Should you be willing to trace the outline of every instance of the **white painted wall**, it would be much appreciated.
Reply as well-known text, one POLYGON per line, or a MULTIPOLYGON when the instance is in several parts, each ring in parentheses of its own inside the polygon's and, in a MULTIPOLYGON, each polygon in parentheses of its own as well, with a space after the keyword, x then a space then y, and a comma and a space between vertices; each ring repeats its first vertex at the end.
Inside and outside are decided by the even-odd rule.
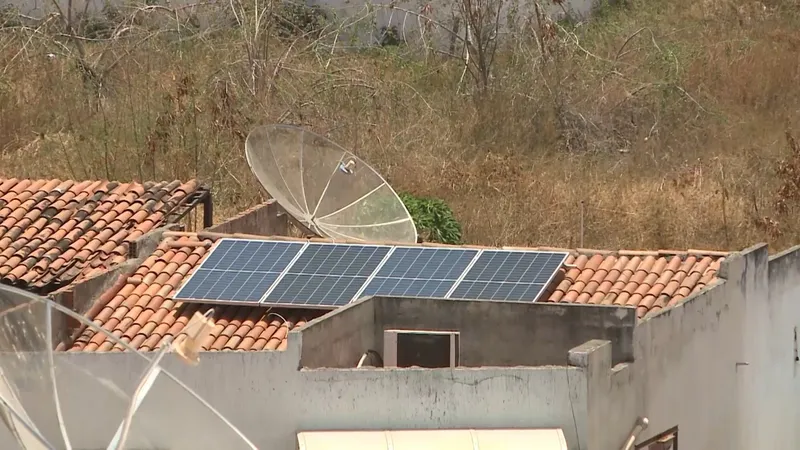
POLYGON ((800 416, 800 384, 798 380, 798 363, 794 359, 794 330, 800 322, 800 247, 769 259, 766 246, 759 245, 727 259, 719 274, 722 280, 684 303, 640 323, 634 331, 634 363, 618 365, 607 380, 589 373, 588 418, 588 435, 603 448, 615 448, 618 437, 611 434, 623 426, 608 428, 609 423, 628 421, 628 431, 634 427, 630 417, 643 416, 649 419, 650 425, 640 436, 638 443, 678 425, 680 448, 699 449, 795 449, 800 447, 800 430, 796 425, 800 416))
MULTIPOLYGON (((586 381, 584 369, 572 367, 500 368, 441 370, 402 369, 349 370, 297 370, 299 359, 299 341, 284 352, 232 352, 203 354, 200 367, 192 368, 172 359, 165 364, 173 374, 195 390, 231 421, 260 448, 272 450, 296 449, 296 432, 308 430, 414 428, 561 427, 572 449, 577 449, 577 431, 586 428, 586 381)), ((141 359, 129 353, 97 354, 62 353, 56 356, 62 405, 74 447, 88 449, 105 448, 122 417, 124 402, 105 386, 114 384, 129 396, 145 366, 141 359), (105 385, 97 385, 87 373, 106 380, 105 385)), ((148 426, 148 442, 130 442, 133 447, 184 449, 211 448, 234 449, 232 434, 202 431, 222 429, 215 419, 178 390, 174 384, 160 377, 138 415, 145 423, 137 423, 131 438, 142 439, 141 427, 148 426)), ((58 436, 54 414, 40 409, 29 411, 48 436, 58 436)), ((25 392, 23 400, 42 408, 49 393, 37 390, 25 392)), ((8 437, 0 433, 0 443, 7 442, 8 437)))
POLYGON ((795 332, 800 326, 800 247, 796 247, 769 258, 768 271, 756 271, 758 287, 768 284, 769 294, 755 296, 747 301, 747 314, 750 319, 750 327, 746 336, 748 366, 743 368, 748 377, 751 388, 748 392, 749 410, 754 413, 748 418, 752 424, 746 436, 750 448, 793 449, 800 447, 800 380, 800 362, 796 361, 796 341, 795 332))
POLYGON ((588 407, 589 414, 587 436, 600 449, 619 449, 632 430, 638 417, 647 417, 651 425, 636 439, 639 443, 678 425, 680 449, 742 449, 755 447, 741 447, 738 432, 740 404, 736 363, 741 355, 742 296, 741 286, 734 282, 720 281, 706 291, 684 303, 657 316, 642 321, 634 330, 634 362, 610 367, 597 363, 589 374, 588 407))
POLYGON ((633 376, 637 381, 638 407, 651 424, 642 437, 647 438, 666 431, 675 426, 679 426, 679 444, 681 448, 716 449, 736 449, 740 439, 737 435, 740 405, 737 361, 741 360, 742 291, 733 283, 726 282, 689 302, 643 322, 634 332, 634 353, 636 362, 633 376))

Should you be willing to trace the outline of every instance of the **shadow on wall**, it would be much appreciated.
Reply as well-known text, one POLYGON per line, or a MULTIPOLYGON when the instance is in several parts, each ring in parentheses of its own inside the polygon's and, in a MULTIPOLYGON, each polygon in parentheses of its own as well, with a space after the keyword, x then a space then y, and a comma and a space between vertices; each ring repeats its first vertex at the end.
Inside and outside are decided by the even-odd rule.
MULTIPOLYGON (((452 300, 371 297, 360 300, 308 323, 304 328, 289 335, 302 334, 301 366, 308 368, 355 368, 367 352, 366 358, 374 367, 377 356, 387 360, 385 332, 389 330, 458 331, 458 365, 466 367, 566 365, 569 350, 593 339, 604 339, 612 342, 613 364, 633 361, 632 339, 636 320, 635 309, 615 306, 563 305, 544 303, 510 303, 452 300)), ((450 345, 447 337, 440 346, 450 345)))

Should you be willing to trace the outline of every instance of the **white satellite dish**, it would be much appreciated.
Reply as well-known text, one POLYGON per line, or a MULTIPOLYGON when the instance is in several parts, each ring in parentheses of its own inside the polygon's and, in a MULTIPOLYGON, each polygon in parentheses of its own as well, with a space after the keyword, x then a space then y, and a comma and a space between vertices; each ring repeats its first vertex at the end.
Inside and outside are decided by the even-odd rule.
MULTIPOLYGON (((20 448, 24 450, 46 450, 82 448, 105 448, 109 450, 175 448, 197 448, 198 442, 207 443, 209 448, 255 450, 256 446, 215 409, 165 368, 162 359, 182 359, 192 365, 197 364, 196 335, 204 336, 211 326, 199 312, 184 329, 188 334, 185 339, 168 340, 155 352, 141 352, 87 318, 52 300, 12 287, 0 285, 0 440, 3 448, 20 448), (58 337, 53 334, 53 325, 74 321, 103 335, 129 352, 128 369, 141 376, 138 385, 131 391, 131 371, 113 369, 94 372, 83 366, 84 358, 71 358, 53 349, 58 337), (87 414, 94 418, 87 422, 87 414)), ((107 358, 99 353, 92 358, 107 358)))
POLYGON ((391 186, 368 164, 330 140, 312 132, 288 125, 271 125, 254 128, 246 138, 246 156, 250 168, 268 193, 303 226, 320 236, 355 241, 417 243, 417 232, 414 222, 405 206, 391 186))

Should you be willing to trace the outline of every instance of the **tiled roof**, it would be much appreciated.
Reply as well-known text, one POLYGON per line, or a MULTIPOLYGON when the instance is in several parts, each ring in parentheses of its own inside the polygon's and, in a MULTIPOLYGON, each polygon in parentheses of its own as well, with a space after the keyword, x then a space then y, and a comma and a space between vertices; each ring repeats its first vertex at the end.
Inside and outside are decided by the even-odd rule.
MULTIPOLYGON (((326 312, 310 310, 289 310, 274 308, 242 306, 215 306, 175 301, 171 297, 208 253, 217 237, 211 233, 167 233, 167 237, 130 277, 124 277, 102 297, 87 315, 95 323, 140 350, 153 350, 168 336, 177 337, 195 311, 203 312, 213 307, 216 327, 201 345, 205 350, 280 350, 286 347, 287 332, 326 312)), ((545 295, 544 301, 636 306, 639 317, 677 303, 716 279, 716 274, 725 253, 692 251, 686 252, 599 252, 588 250, 572 251, 565 268, 561 268, 545 295)), ((68 351, 106 351, 116 349, 104 336, 85 329, 70 347, 68 351)))
POLYGON ((726 253, 693 251, 680 253, 672 252, 619 252, 615 254, 574 254, 567 259, 567 267, 562 267, 549 288, 547 301, 591 304, 636 306, 639 319, 649 313, 654 314, 666 307, 673 306, 717 279, 717 273, 726 253))
POLYGON ((200 184, 194 180, 184 183, 177 181, 168 182, 122 183, 105 181, 39 180, 0 178, 0 282, 44 292, 50 292, 83 276, 125 260, 130 242, 151 230, 171 221, 176 211, 180 211, 196 199, 200 184))
MULTIPOLYGON (((263 307, 241 306, 223 306, 180 302, 172 299, 176 289, 198 265, 211 248, 213 240, 188 235, 183 237, 165 239, 131 276, 121 278, 107 293, 103 295, 86 315, 95 323, 138 350, 149 351, 157 349, 167 336, 177 338, 196 311, 204 313, 213 307, 214 313, 210 316, 215 322, 214 330, 201 343, 203 350, 282 350, 286 348, 288 332, 327 311, 305 311, 263 307)), ((122 346, 117 346, 103 334, 86 328, 72 344, 67 351, 120 351, 122 346)), ((67 347, 61 344, 57 349, 62 350, 67 347)))

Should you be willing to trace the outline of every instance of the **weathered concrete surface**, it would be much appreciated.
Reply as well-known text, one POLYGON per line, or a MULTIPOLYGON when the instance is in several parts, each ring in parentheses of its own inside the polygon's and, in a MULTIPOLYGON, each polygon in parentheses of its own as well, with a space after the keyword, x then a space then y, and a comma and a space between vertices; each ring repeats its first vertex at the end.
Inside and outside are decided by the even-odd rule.
POLYGON ((540 303, 523 303, 401 298, 366 298, 311 322, 304 329, 303 367, 354 367, 366 349, 383 353, 383 330, 390 329, 460 331, 460 362, 465 367, 564 365, 570 349, 592 339, 606 339, 612 342, 614 363, 633 360, 632 340, 636 318, 635 309, 611 306, 598 306, 540 303))
MULTIPOLYGON (((749 436, 749 445, 763 445, 768 442, 771 448, 786 450, 800 447, 800 393, 800 263, 800 245, 775 255, 769 259, 766 281, 769 291, 769 296, 757 295, 755 305, 748 302, 748 316, 752 316, 753 324, 745 339, 749 342, 758 344, 750 348, 746 358, 750 365, 743 367, 742 371, 749 371, 751 386, 755 387, 752 393, 750 408, 758 413, 757 417, 751 417, 754 423, 749 436)), ((765 274, 759 270, 756 285, 763 288, 765 274)))
MULTIPOLYGON (((421 428, 562 427, 571 449, 578 449, 577 442, 588 442, 586 436, 577 437, 586 426, 586 369, 573 367, 508 368, 439 370, 405 369, 343 369, 297 370, 299 355, 299 338, 284 352, 224 352, 203 354, 200 367, 192 368, 168 356, 165 364, 169 371, 201 395, 231 421, 261 449, 287 450, 296 448, 296 432, 307 430, 421 428)), ((74 448, 104 449, 119 424, 126 402, 107 387, 112 382, 128 397, 145 368, 143 360, 134 354, 122 353, 95 354, 61 353, 56 356, 62 405, 74 448), (106 380, 104 385, 93 381, 95 377, 106 380)), ((160 377, 141 408, 130 448, 147 444, 152 448, 192 449, 203 448, 234 448, 232 433, 223 433, 221 423, 164 377, 160 377), (148 441, 143 441, 143 427, 147 428, 148 441)), ((30 412, 45 434, 57 441, 58 432, 53 412, 43 407, 52 393, 27 379, 24 400, 38 407, 30 412)), ((9 442, 3 427, 0 431, 0 443, 9 442)))
POLYGON ((267 236, 283 236, 288 235, 289 217, 273 199, 245 211, 223 222, 208 228, 205 231, 227 234, 232 234, 236 233, 267 236))

